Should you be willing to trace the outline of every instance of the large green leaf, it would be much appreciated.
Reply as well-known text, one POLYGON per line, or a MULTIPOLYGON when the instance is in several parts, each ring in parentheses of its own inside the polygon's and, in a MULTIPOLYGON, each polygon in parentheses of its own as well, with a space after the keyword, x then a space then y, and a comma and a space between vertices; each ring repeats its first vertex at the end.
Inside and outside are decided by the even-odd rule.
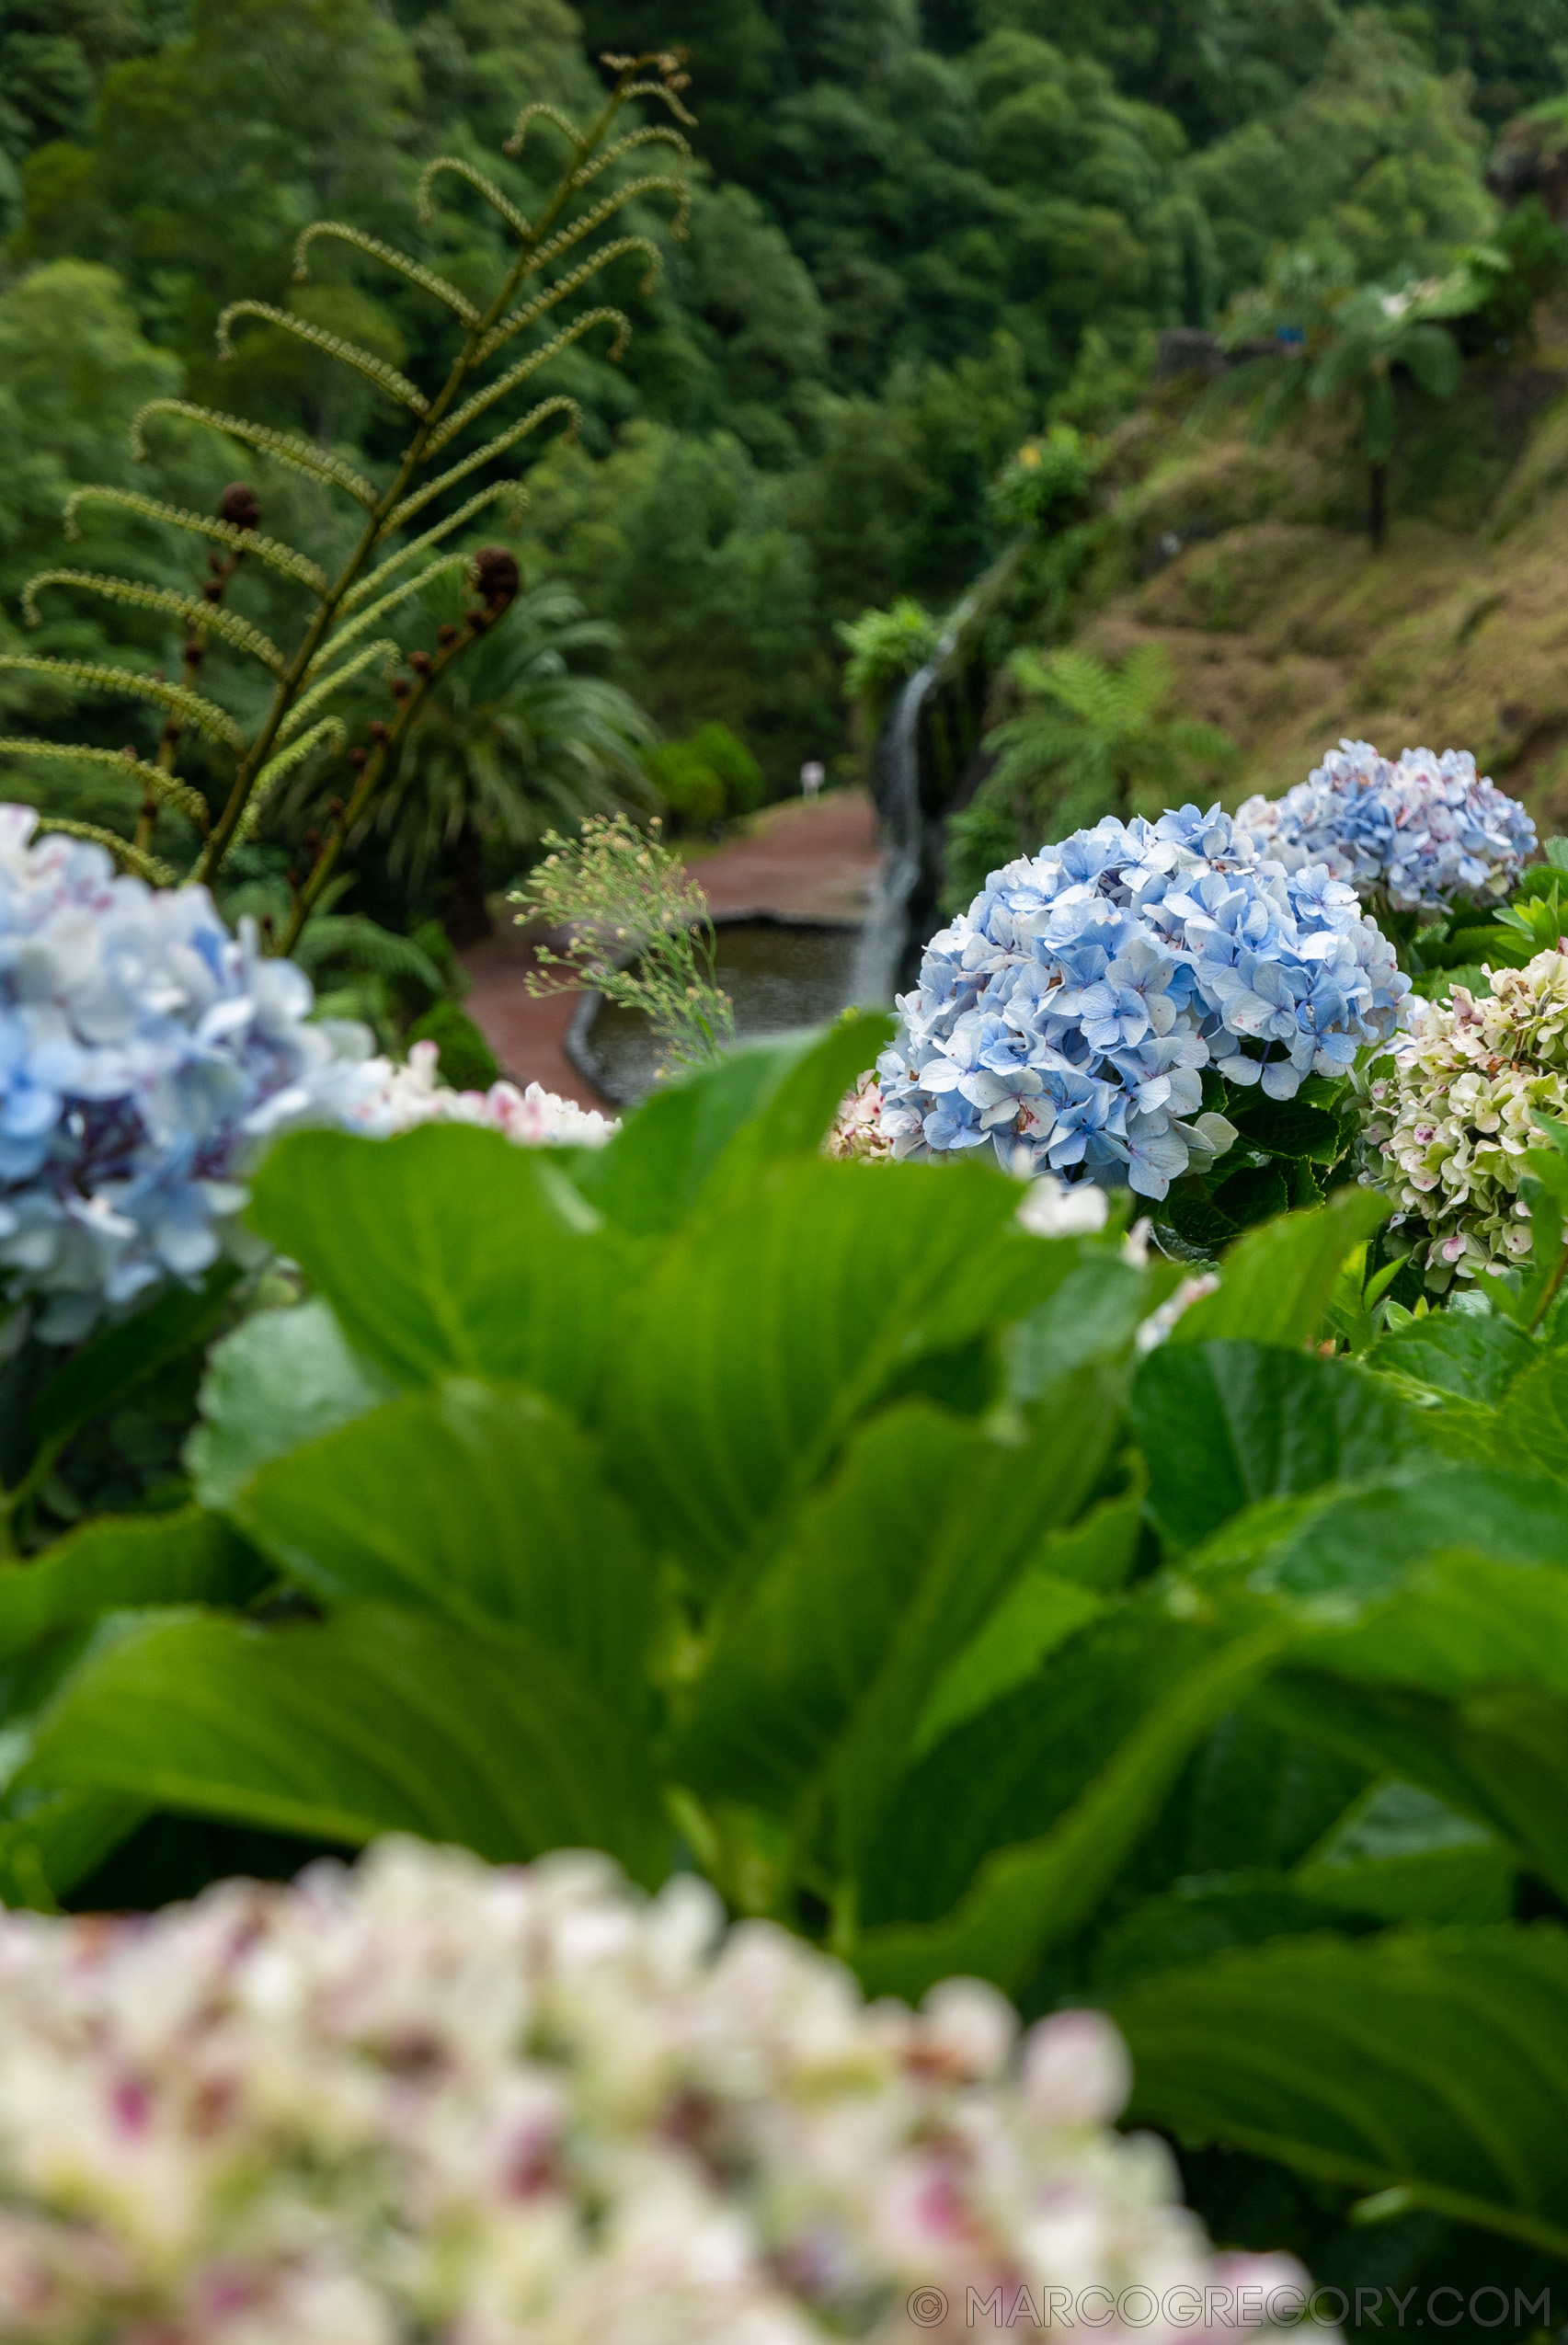
POLYGON ((452 1373, 517 1378, 575 1408, 585 1401, 600 1370, 612 1306, 641 1254, 630 1240, 597 1225, 597 1217, 547 1155, 470 1127, 431 1125, 383 1142, 323 1130, 290 1134, 269 1153, 255 1180, 250 1218, 264 1236, 302 1264, 314 1288, 330 1303, 349 1341, 402 1384, 417 1386, 452 1373))
MULTIPOLYGON (((1409 1585, 1419 1566, 1450 1550, 1469 1549, 1500 1565, 1568 1564, 1568 1496, 1556 1482, 1463 1461, 1419 1456, 1349 1492, 1330 1493, 1288 1525, 1275 1525, 1259 1545, 1263 1558, 1248 1574, 1247 1588, 1338 1627, 1348 1624, 1409 1585)), ((1370 1646, 1400 1653, 1408 1634, 1425 1635, 1405 1612, 1369 1630, 1370 1646)), ((1227 1529, 1240 1550, 1248 1527, 1244 1517, 1227 1529)), ((1417 1609, 1430 1620, 1434 1581, 1417 1609)), ((1555 1602, 1553 1589, 1545 1589, 1534 1600, 1555 1602)), ((1528 1591, 1514 1590, 1511 1600, 1530 1601, 1528 1591)), ((1471 1636, 1470 1623, 1460 1630, 1461 1642, 1471 1636)), ((1351 1666, 1349 1645, 1338 1645, 1351 1666)))
POLYGON ((1502 1453, 1536 1470, 1544 1470, 1568 1482, 1568 1349, 1554 1348, 1537 1359, 1509 1390, 1505 1407, 1499 1413, 1499 1446, 1502 1453))
POLYGON ((921 1756, 954 1728, 981 1712, 1032 1676, 1048 1655, 1104 1609, 1103 1600, 1082 1586, 1032 1568, 1012 1584, 974 1638, 935 1684, 922 1711, 912 1755, 921 1756))
POLYGON ((101 1517, 89 1522, 50 1548, 37 1561, 0 1572, 0 1656, 20 1653, 51 1633, 88 1622, 106 1610, 162 1604, 240 1602, 255 1592, 267 1576, 257 1559, 221 1518, 192 1509, 167 1516, 129 1518, 101 1517))
POLYGON ((1179 1549, 1196 1545, 1250 1504, 1311 1491, 1326 1483, 1367 1476, 1427 1446, 1432 1436, 1421 1413, 1357 1365, 1261 1344, 1213 1340, 1198 1345, 1162 1345, 1144 1361, 1133 1388, 1133 1418, 1150 1475, 1149 1507, 1163 1536, 1179 1549))
POLYGON ((1135 1843, 1146 1833, 1195 1744, 1223 1713, 1236 1706, 1276 1661, 1288 1632, 1271 1627, 1196 1660, 1143 1715, 1078 1799, 1047 1832, 1031 1843, 999 1848, 987 1859, 957 1908, 940 1922, 896 1925, 866 1931, 853 1955, 855 1966, 870 1993, 891 1992, 917 1999, 934 1981, 953 1973, 979 1974, 1015 1993, 1025 1983, 1046 1950, 1076 1928, 1094 1909, 1135 1843))
POLYGON ((1451 1310, 1431 1313, 1381 1337, 1372 1350, 1369 1365, 1377 1369, 1397 1371, 1416 1381, 1485 1405, 1494 1407, 1509 1386, 1538 1356, 1537 1348, 1524 1330, 1509 1320, 1476 1312, 1451 1310))
POLYGON ((1070 1269, 1050 1298, 1008 1330, 1005 1344, 1009 1390, 1017 1398, 1032 1401, 1051 1382, 1091 1360, 1116 1356, 1129 1351, 1137 1327, 1161 1298, 1149 1279, 1111 1250, 1090 1250, 1070 1269))
POLYGON ((841 1096, 890 1037, 893 1023, 880 1013, 856 1012, 838 1022, 821 1035, 805 1030, 728 1053, 715 1064, 653 1095, 604 1150, 579 1158, 574 1175, 580 1189, 609 1219, 636 1234, 664 1234, 678 1227, 710 1184, 737 1182, 777 1156, 816 1150, 829 1127, 841 1096))
POLYGON ((1170 1342, 1182 1346, 1224 1337, 1286 1345, 1300 1344, 1319 1333, 1345 1258, 1388 1217, 1392 1205, 1377 1192, 1352 1187, 1336 1192, 1321 1208, 1282 1216, 1242 1236, 1223 1258, 1219 1289, 1192 1305, 1177 1322, 1170 1342))
POLYGON ((816 1151, 830 1127, 842 1097, 861 1074, 872 1068, 880 1050, 891 1040, 896 1022, 887 1013, 852 1011, 832 1024, 790 1070, 761 1109, 733 1137, 705 1184, 709 1196, 750 1179, 768 1162, 784 1156, 816 1151))
MULTIPOLYGON (((849 1424, 900 1369, 930 1348, 945 1348, 975 1332, 996 1298, 970 1275, 1007 1237, 1019 1195, 1013 1184, 979 1167, 872 1166, 795 1160, 777 1163, 726 1211, 699 1218, 671 1245, 622 1316, 601 1421, 613 1474, 656 1537, 680 1551, 697 1577, 715 1584, 827 1469, 849 1424)), ((1075 1255, 1018 1233, 1040 1284, 1064 1275, 1075 1255)), ((1020 1312, 1039 1298, 1025 1284, 1017 1299, 1020 1312)))
POLYGON ((66 1790, 22 1796, 17 1804, 23 1812, 0 1818, 0 1905, 54 1911, 60 1900, 89 1877, 107 1857, 143 1822, 148 1810, 136 1802, 92 1790, 66 1790))
POLYGON ((235 1502, 237 1520, 292 1575, 328 1604, 366 1601, 410 1605, 480 1630, 487 1620, 511 1623, 570 1659, 584 1681, 617 1705, 639 1700, 652 1612, 652 1569, 635 1525, 622 1503, 604 1485, 596 1447, 558 1408, 528 1391, 454 1378, 434 1390, 406 1396, 263 1468, 235 1502))
MULTIPOLYGON (((1178 1878, 1169 1889, 1138 1902, 1098 1938, 1092 1951, 1091 1977, 1094 1991, 1102 1996, 1118 1992, 1135 1981, 1203 1961, 1225 1951, 1323 1928, 1325 1906, 1284 1872, 1259 1866, 1230 1873, 1213 1873, 1178 1878)), ((1359 1916, 1340 1916, 1342 1927, 1359 1916)))
POLYGON ((1108 2000, 1136 2065, 1131 2116, 1281 2161, 1312 2176, 1372 2192, 1398 2189, 1417 2204, 1568 2256, 1568 2133, 1561 2116, 1568 2090, 1568 1938, 1552 1925, 1396 1934, 1354 1942, 1330 1938, 1276 1942, 1144 1980, 1108 2000))
POLYGON ((1029 1438, 1003 1441, 920 1401, 898 1405, 860 1432, 834 1481, 807 1505, 791 1537, 750 1591, 738 1596, 712 1655, 677 1764, 699 1790, 787 1808, 808 1779, 831 1765, 846 1838, 860 1841, 901 1766, 933 1683, 1043 1529, 1077 1510, 1103 1459, 1116 1414, 1114 1390, 1104 1375, 1085 1375, 1055 1391, 1029 1438))
POLYGON ((217 1616, 155 1613, 107 1622, 101 1649, 87 1654, 39 1724, 19 1788, 96 1790, 139 1802, 356 1844, 392 1829, 466 1845, 491 1860, 520 1859, 560 1845, 606 1847, 644 1881, 663 1873, 664 1844, 648 1755, 625 1720, 577 1687, 560 1657, 515 1634, 470 1635, 434 1619, 367 1607, 319 1625, 263 1629, 217 1616))
POLYGON ((1386 1779, 1370 1785, 1293 1872, 1297 1889, 1330 1906, 1386 1920, 1502 1921, 1509 1916, 1517 1858, 1512 1848, 1475 1817, 1457 1811, 1418 1786, 1386 1779))
POLYGON ((379 1368, 349 1348, 327 1303, 316 1298, 292 1309, 257 1313, 212 1349, 200 1394, 201 1421, 187 1444, 186 1458, 199 1500, 208 1507, 223 1508, 260 1465, 362 1414, 391 1396, 398 1389, 379 1368))

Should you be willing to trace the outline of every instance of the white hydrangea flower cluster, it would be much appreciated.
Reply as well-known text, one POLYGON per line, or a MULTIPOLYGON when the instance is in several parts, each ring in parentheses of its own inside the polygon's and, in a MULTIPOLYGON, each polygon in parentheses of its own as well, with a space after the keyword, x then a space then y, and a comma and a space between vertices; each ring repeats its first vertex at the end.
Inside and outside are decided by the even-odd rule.
POLYGON ((1532 1250, 1528 1209, 1517 1194, 1526 1150, 1542 1144, 1533 1114, 1568 1116, 1568 954, 1560 947, 1542 952, 1521 968, 1494 971, 1491 993, 1479 999, 1455 985, 1449 1001, 1413 1004, 1413 1034, 1397 1052, 1394 1076, 1373 1081, 1367 1138, 1399 1172, 1401 1207, 1427 1224, 1426 1284, 1439 1292, 1494 1265, 1528 1263, 1532 1250))
POLYGON ((0 1346, 15 1346, 30 1328, 51 1344, 78 1341, 103 1313, 129 1308, 161 1283, 200 1276, 224 1252, 243 1255, 251 1243, 238 1225, 246 1172, 267 1138, 292 1125, 324 1122, 385 1135, 437 1115, 486 1123, 517 1139, 601 1140, 610 1127, 564 1103, 498 1084, 488 1095, 442 1092, 429 1060, 405 1070, 373 1057, 365 1029, 342 1023, 308 1023, 314 992, 296 965, 261 953, 253 922, 231 937, 204 889, 158 890, 116 873, 103 848, 59 834, 33 838, 38 816, 28 806, 0 805, 0 1302, 16 1305, 0 1333, 0 1346))
POLYGON ((1223 1115, 1200 1113, 1204 1068, 1276 1100, 1292 1099, 1309 1072, 1343 1075, 1364 1045, 1387 1040, 1411 983, 1373 921, 1362 914, 1353 890, 1318 866, 1287 875, 1219 811, 1188 806, 1154 822, 1111 818, 992 874, 973 904, 927 945, 918 990, 899 999, 903 1033, 878 1062, 883 1128, 898 1158, 990 1149, 1006 1172, 1091 1181, 1160 1200, 1183 1172, 1206 1170, 1236 1137, 1223 1115))
POLYGON ((346 1127, 376 1138, 387 1138, 429 1122, 460 1122, 497 1131, 519 1145, 602 1147, 619 1128, 619 1123, 532 1082, 522 1092, 507 1081, 498 1081, 486 1091, 452 1089, 438 1081, 439 1047, 431 1040, 412 1044, 405 1065, 380 1058, 368 1061, 343 1110, 346 1127))
POLYGON ((1253 795, 1236 813, 1236 828, 1252 835, 1260 852, 1295 871, 1320 864, 1367 898, 1400 911, 1443 912, 1459 901, 1493 902, 1508 894, 1537 849, 1536 825, 1521 804, 1478 773, 1472 753, 1406 749, 1396 763, 1368 742, 1346 740, 1278 802, 1253 795))
POLYGON ((0 1915, 0 2328, 14 2345, 94 2345, 109 2339, 191 2345, 804 2345, 829 2337, 960 2339, 970 2332, 968 2290, 1070 2294, 1100 2337, 1163 2345, 1257 2328, 1267 2310, 1301 2309, 1304 2276, 1286 2256, 1215 2259, 1160 2143, 1108 2130, 1129 2082, 1121 2040, 1100 2014, 1074 2010, 1036 2026, 1017 2052, 1012 2007, 973 1980, 939 1985, 918 2016, 891 2002, 868 2007, 838 1964, 769 1924, 724 1928, 716 1898, 689 1876, 646 1902, 628 1893, 606 1859, 574 1853, 511 1871, 411 1842, 387 1841, 351 1871, 320 1864, 288 1891, 233 1882, 144 1921, 0 1915))

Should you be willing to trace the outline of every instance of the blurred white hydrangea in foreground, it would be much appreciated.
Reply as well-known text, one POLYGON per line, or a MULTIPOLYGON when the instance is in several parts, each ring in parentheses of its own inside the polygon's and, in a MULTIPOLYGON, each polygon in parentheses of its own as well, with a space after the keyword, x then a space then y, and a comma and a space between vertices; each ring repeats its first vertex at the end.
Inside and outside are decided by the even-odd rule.
POLYGON ((518 1144, 601 1147, 619 1129, 618 1122, 531 1083, 522 1091, 502 1080, 485 1092, 454 1090, 438 1081, 439 1047, 426 1039, 411 1046, 406 1066, 381 1058, 366 1061, 344 1119, 349 1128, 383 1138, 428 1122, 460 1122, 496 1130, 518 1144))
POLYGON ((33 1299, 37 1311, 12 1311, 0 1343, 15 1344, 32 1325, 46 1342, 77 1341, 105 1310, 123 1310, 160 1283, 200 1276, 225 1252, 243 1253, 244 1176, 267 1138, 292 1125, 327 1122, 383 1136, 438 1116, 488 1125, 516 1140, 601 1141, 611 1127, 549 1094, 497 1084, 488 1094, 447 1092, 435 1083, 433 1060, 401 1070, 371 1056, 370 1036, 358 1025, 308 1023, 314 997, 308 980, 292 963, 261 954, 253 922, 231 937, 204 889, 157 890, 116 872, 103 848, 55 834, 36 838, 33 809, 0 804, 0 1302, 33 1299))
POLYGON ((144 1921, 0 1915, 0 2331, 29 2345, 142 2339, 169 2345, 804 2345, 825 2337, 966 2336, 969 2290, 1134 2294, 1127 2321, 1086 2318, 1101 2338, 1203 2339, 1212 2319, 1230 2340, 1282 2294, 1299 2310, 1304 2276, 1288 2257, 1214 2257, 1160 2143, 1109 2130, 1129 2084, 1121 2040, 1100 2014, 1073 2010, 1016 2037, 1012 2007, 977 1982, 947 1981, 916 2015, 890 2001, 868 2007, 838 1964, 768 1923, 725 1929, 713 1893, 688 1876, 645 1902, 599 1857, 572 1854, 511 1871, 411 1842, 387 1841, 351 1871, 321 1864, 287 1891, 234 1882, 144 1921))
POLYGON ((1350 883, 1365 899, 1402 911, 1442 912, 1459 902, 1493 902, 1510 892, 1538 846, 1535 824, 1522 805, 1477 772, 1472 753, 1406 749, 1396 763, 1368 742, 1346 739, 1277 802, 1253 795, 1237 810, 1235 829, 1253 838, 1260 853, 1279 862, 1290 872, 1322 864, 1333 878, 1350 883))

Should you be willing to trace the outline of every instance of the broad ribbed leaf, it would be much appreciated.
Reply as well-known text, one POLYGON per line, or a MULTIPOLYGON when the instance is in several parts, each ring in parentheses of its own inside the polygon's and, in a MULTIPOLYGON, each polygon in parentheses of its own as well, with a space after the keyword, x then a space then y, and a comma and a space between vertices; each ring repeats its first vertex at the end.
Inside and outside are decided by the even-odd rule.
POLYGON ((88 1523, 46 1550, 36 1561, 0 1573, 0 1655, 18 1654, 52 1632, 89 1622, 103 1611, 160 1604, 242 1602, 269 1577, 258 1560, 221 1518, 192 1509, 167 1516, 131 1518, 101 1517, 88 1523))
POLYGON ((1164 1344, 1145 1359, 1133 1387, 1133 1419, 1150 1473, 1149 1506, 1162 1535, 1179 1549, 1195 1546, 1251 1504, 1312 1491, 1324 1484, 1369 1476, 1427 1447, 1432 1437, 1421 1411, 1400 1399, 1387 1385, 1349 1361, 1314 1357, 1273 1344, 1216 1340, 1195 1345, 1164 1344))
POLYGON ((1495 1406, 1506 1390, 1539 1356, 1539 1349, 1523 1329, 1508 1319, 1468 1311, 1449 1310, 1429 1314, 1379 1338, 1368 1362, 1375 1370, 1396 1371, 1418 1382, 1487 1406, 1495 1406))
POLYGON ((1501 1921, 1509 1916, 1517 1857, 1511 1847, 1473 1816, 1457 1811, 1418 1786, 1386 1779, 1370 1786, 1291 1876, 1298 1890, 1331 1907, 1387 1921, 1409 1919, 1462 1922, 1501 1921))
POLYGON ((1433 2210, 1568 2256, 1568 2133, 1561 2115, 1568 2094, 1568 1938, 1553 1925, 1389 1935, 1352 1943, 1327 1937, 1232 1953, 1139 1983, 1107 2001, 1134 2056, 1133 2118, 1282 2161, 1310 2175, 1371 2192, 1397 2189, 1433 2210))
POLYGON ((1282 1216, 1244 1235, 1224 1256, 1219 1290, 1192 1305, 1176 1324, 1170 1342, 1180 1346, 1222 1338, 1297 1346, 1319 1333, 1341 1268, 1348 1253, 1379 1226, 1392 1209, 1390 1200, 1375 1192, 1354 1187, 1337 1191, 1322 1208, 1282 1216))
POLYGON ((93 1790, 64 1790, 24 1797, 22 1815, 0 1818, 0 1905, 49 1911, 97 1870, 105 1859, 137 1829, 148 1812, 140 1802, 93 1790))
POLYGON ((666 1868, 649 1756, 625 1721, 576 1687, 559 1657, 516 1635, 473 1636, 429 1619, 367 1607, 320 1625, 262 1629, 219 1617, 155 1613, 110 1624, 103 1648, 81 1663, 40 1725, 21 1785, 33 1790, 92 1789, 142 1802, 357 1844, 393 1829, 467 1846, 491 1860, 522 1859, 560 1845, 606 1847, 639 1879, 656 1881, 666 1868))
POLYGON ((810 1037, 803 1035, 774 1038, 724 1054, 715 1063, 657 1092, 624 1121, 622 1130, 602 1149, 578 1156, 572 1175, 581 1193, 615 1226, 640 1237, 674 1231, 692 1210, 707 1178, 735 1136, 751 1117, 761 1114, 807 1051, 810 1037))
POLYGON ((809 1779, 830 1767, 846 1836, 858 1842, 902 1765, 933 1683, 1043 1529, 1076 1510, 1102 1463, 1116 1418, 1116 1390, 1106 1376, 1087 1375, 1055 1391, 1028 1440, 1001 1443, 969 1423, 917 1401, 894 1408, 859 1433, 833 1482, 807 1504, 791 1537, 743 1602, 738 1598, 712 1656, 679 1759, 679 1770, 704 1791, 787 1808, 809 1779))
POLYGON ((1032 1568, 1011 1585, 960 1656, 938 1679, 924 1708, 913 1748, 915 1756, 922 1756, 956 1726, 980 1713, 1032 1676, 1048 1654, 1104 1609, 1103 1601, 1084 1587, 1032 1568))
POLYGON ((557 1407, 525 1390, 454 1378, 432 1391, 406 1396, 263 1468, 235 1501, 236 1518, 292 1575, 328 1605, 365 1601, 411 1606, 480 1630, 488 1620, 518 1626, 570 1660, 586 1683, 617 1704, 640 1701, 654 1592, 649 1561, 628 1511, 603 1484, 597 1447, 557 1407))
POLYGON ((1286 1633, 1269 1629, 1195 1661, 1140 1718, 1080 1796, 1047 1832, 1030 1843, 999 1848, 987 1859, 957 1908, 939 1922, 874 1928, 863 1936, 852 1958, 867 1989, 917 1998, 935 1981, 955 1973, 983 1976, 1015 1993, 1027 1981, 1046 1950, 1076 1928, 1094 1909, 1132 1847, 1150 1825, 1191 1750, 1219 1716, 1241 1702, 1279 1655, 1286 1633))
MULTIPOLYGON (((1568 1564, 1568 1494, 1561 1484, 1471 1463, 1420 1457, 1352 1492, 1334 1493, 1273 1539, 1246 1583, 1250 1592, 1281 1601, 1341 1629, 1406 1587, 1423 1564, 1454 1548, 1468 1548, 1494 1564, 1568 1564)), ((1363 1667, 1354 1655, 1383 1653, 1397 1670, 1409 1664, 1411 1683, 1450 1687, 1469 1679, 1432 1676, 1432 1660, 1421 1658, 1439 1619, 1434 1608, 1440 1584, 1428 1578, 1419 1603, 1370 1622, 1363 1638, 1335 1642, 1342 1667, 1363 1667)), ((1519 1650, 1507 1638, 1507 1620, 1490 1616, 1492 1578, 1487 1578, 1481 1616, 1443 1637, 1464 1659, 1486 1654, 1486 1675, 1516 1666, 1519 1650)), ((1568 1581, 1554 1574, 1551 1585, 1531 1592, 1505 1580, 1505 1604, 1560 1604, 1568 1581)), ((1449 1603, 1466 1579, 1448 1580, 1449 1603)))
POLYGON ((303 1266, 315 1290, 330 1303, 349 1341, 404 1385, 418 1386, 453 1373, 517 1378, 575 1408, 586 1399, 600 1371, 612 1309, 640 1255, 625 1237, 597 1226, 597 1218, 544 1151, 518 1148, 498 1135, 466 1127, 431 1125, 383 1142, 325 1130, 290 1134, 269 1151, 255 1180, 250 1218, 258 1230, 303 1266))
MULTIPOLYGON (((612 1473, 655 1536, 679 1550, 698 1577, 715 1584, 826 1470, 848 1425, 904 1364, 985 1326, 995 1298, 965 1282, 1006 1235, 1019 1198, 1014 1184, 979 1167, 863 1166, 808 1160, 781 1162, 724 1214, 702 1219, 672 1244, 618 1322, 614 1362, 601 1423, 612 1473)), ((1059 1275, 1058 1248, 1020 1239, 1047 1275, 1059 1275)), ((1025 1288, 1017 1300, 1021 1311, 1038 1298, 1025 1288)))
POLYGON ((1568 1349, 1555 1348, 1536 1360, 1511 1388, 1498 1421, 1501 1453, 1516 1459, 1528 1470, 1546 1471, 1568 1482, 1568 1349))
POLYGON ((372 1363, 350 1350, 328 1305, 316 1298, 292 1309, 259 1312, 222 1341, 211 1353, 200 1395, 201 1421, 187 1444, 186 1458, 199 1499, 206 1506, 223 1509, 260 1465, 362 1414, 394 1394, 397 1387, 372 1363))

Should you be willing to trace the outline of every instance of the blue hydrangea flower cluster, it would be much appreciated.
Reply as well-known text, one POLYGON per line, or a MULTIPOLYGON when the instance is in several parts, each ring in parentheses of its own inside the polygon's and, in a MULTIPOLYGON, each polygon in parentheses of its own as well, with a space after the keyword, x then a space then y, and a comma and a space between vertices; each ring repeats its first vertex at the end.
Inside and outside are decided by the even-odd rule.
POLYGON ((1089 1180, 1159 1200, 1183 1172, 1205 1170, 1234 1135, 1222 1116, 1199 1115, 1203 1070, 1287 1101, 1310 1071, 1341 1075, 1364 1045, 1387 1039, 1411 983, 1350 887, 1319 866, 1287 875, 1219 812, 1189 806, 1152 822, 1110 818, 993 874, 967 911, 930 941, 918 990, 899 1000, 903 1031, 878 1063, 884 1128, 899 1158, 991 1150, 1007 1172, 1089 1180))
POLYGON ((0 1302, 13 1306, 0 1333, 0 1350, 14 1347, 31 1325, 45 1341, 66 1344, 85 1334, 104 1310, 130 1305, 155 1285, 195 1276, 246 1242, 235 1219, 246 1196, 239 1178, 260 1139, 291 1121, 348 1122, 368 1075, 369 1037, 361 1028, 306 1024, 313 989, 295 965, 259 955, 253 923, 231 937, 203 888, 161 891, 116 874, 104 849, 56 834, 32 840, 37 818, 29 807, 0 805, 0 1302))
POLYGON ((1252 797, 1237 811, 1235 827, 1251 834, 1260 852, 1295 872, 1319 863, 1367 898, 1385 902, 1394 910, 1440 913, 1460 900, 1496 900, 1509 892, 1538 846, 1535 825, 1524 806, 1478 772, 1469 751, 1405 750, 1396 764, 1368 742, 1345 740, 1280 801, 1252 797))

